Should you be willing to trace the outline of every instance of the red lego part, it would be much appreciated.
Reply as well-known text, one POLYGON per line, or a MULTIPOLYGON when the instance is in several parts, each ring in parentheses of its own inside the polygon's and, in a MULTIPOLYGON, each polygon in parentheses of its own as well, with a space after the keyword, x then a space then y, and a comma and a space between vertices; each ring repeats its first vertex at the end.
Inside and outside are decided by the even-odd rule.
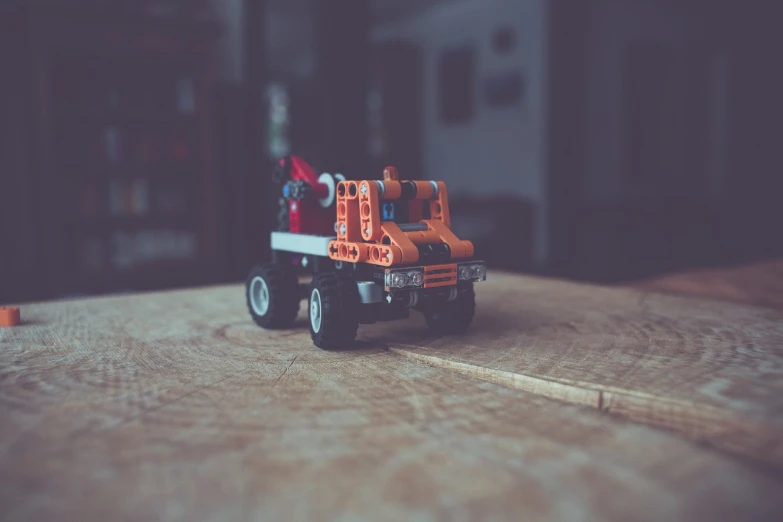
POLYGON ((294 200, 288 202, 289 218, 289 230, 293 232, 302 233, 301 227, 300 212, 302 202, 294 200))
POLYGON ((289 218, 289 231, 304 234, 327 235, 334 233, 334 209, 321 207, 317 199, 311 198, 299 201, 293 200, 288 202, 289 218))
MULTIPOLYGON (((294 200, 288 201, 288 207, 289 231, 306 234, 334 234, 334 211, 328 198, 334 199, 334 182, 332 177, 332 184, 322 182, 325 178, 317 176, 315 171, 303 158, 296 156, 290 156, 290 175, 292 180, 305 182, 311 187, 311 191, 307 198, 300 200, 294 200), (330 204, 324 205, 324 200, 330 204)), ((284 160, 280 160, 280 165, 284 166, 284 160)))
POLYGON ((308 183, 312 188, 312 193, 315 198, 320 200, 327 197, 329 193, 329 189, 327 185, 320 182, 313 168, 303 159, 297 156, 291 156, 291 178, 296 181, 300 180, 308 183))

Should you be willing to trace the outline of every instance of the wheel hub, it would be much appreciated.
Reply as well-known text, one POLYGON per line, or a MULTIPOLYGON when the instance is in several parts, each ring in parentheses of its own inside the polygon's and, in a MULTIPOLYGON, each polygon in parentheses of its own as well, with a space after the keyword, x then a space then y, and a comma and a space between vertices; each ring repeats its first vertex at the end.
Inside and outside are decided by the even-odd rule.
POLYGON ((250 299, 253 310, 258 316, 264 316, 268 312, 270 299, 270 295, 268 286, 265 280, 261 277, 256 277, 251 281, 250 290, 250 299))
POLYGON ((314 289, 311 295, 310 304, 310 320, 312 328, 314 332, 319 332, 321 327, 322 316, 321 311, 321 300, 319 291, 316 289, 314 289))

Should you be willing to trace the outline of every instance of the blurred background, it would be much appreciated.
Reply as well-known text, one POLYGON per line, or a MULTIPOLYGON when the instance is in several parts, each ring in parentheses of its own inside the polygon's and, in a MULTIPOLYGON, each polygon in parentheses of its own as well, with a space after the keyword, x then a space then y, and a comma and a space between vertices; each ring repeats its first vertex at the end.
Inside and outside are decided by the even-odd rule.
POLYGON ((730 265, 777 257, 783 254, 780 155, 783 80, 777 3, 677 0, 0 0, 0 303, 242 281, 252 265, 269 257, 268 233, 276 224, 278 189, 269 179, 273 162, 288 153, 304 156, 319 172, 339 172, 353 179, 381 178, 383 165, 396 165, 404 179, 441 179, 449 185, 455 233, 474 242, 480 254, 495 268, 603 283, 631 281, 679 270, 730 265))

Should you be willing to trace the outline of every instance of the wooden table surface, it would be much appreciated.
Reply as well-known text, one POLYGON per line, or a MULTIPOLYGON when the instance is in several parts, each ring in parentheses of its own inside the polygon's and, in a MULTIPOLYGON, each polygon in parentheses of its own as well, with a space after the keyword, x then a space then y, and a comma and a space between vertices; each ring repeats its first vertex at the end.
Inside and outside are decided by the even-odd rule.
POLYGON ((302 312, 298 330, 268 333, 253 325, 246 311, 242 286, 235 286, 24 305, 22 326, 0 330, 0 508, 4 520, 467 520, 783 520, 783 309, 652 293, 646 290, 600 287, 491 272, 490 280, 477 286, 477 314, 473 329, 461 338, 431 338, 417 313, 407 321, 360 327, 358 347, 328 353, 312 346, 302 312))
POLYGON ((633 287, 667 293, 716 299, 739 303, 783 309, 783 258, 734 267, 695 270, 665 275, 634 283, 633 287))

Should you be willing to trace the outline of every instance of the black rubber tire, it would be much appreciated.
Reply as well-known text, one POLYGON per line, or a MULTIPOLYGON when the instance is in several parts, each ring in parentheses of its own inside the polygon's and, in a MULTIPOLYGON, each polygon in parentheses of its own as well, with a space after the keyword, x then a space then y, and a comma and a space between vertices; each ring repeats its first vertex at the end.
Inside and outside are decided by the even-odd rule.
POLYGON ((343 272, 323 272, 315 275, 311 283, 308 293, 308 322, 313 343, 318 347, 327 350, 349 347, 355 340, 358 329, 358 319, 360 302, 356 282, 350 274, 343 272), (312 315, 313 300, 316 293, 320 298, 320 326, 316 329, 312 315))
POLYGON ((292 327, 299 312, 301 296, 298 279, 294 271, 283 265, 274 263, 263 265, 255 266, 250 272, 246 281, 246 303, 250 314, 255 323, 259 326, 266 329, 283 329, 292 327), (268 305, 264 311, 254 307, 251 297, 251 292, 253 288, 253 282, 258 278, 262 279, 268 290, 268 305))
POLYGON ((458 334, 466 332, 471 325, 475 312, 475 294, 472 282, 459 284, 457 297, 454 301, 448 302, 437 309, 428 311, 425 315, 427 324, 431 331, 438 334, 458 334))

